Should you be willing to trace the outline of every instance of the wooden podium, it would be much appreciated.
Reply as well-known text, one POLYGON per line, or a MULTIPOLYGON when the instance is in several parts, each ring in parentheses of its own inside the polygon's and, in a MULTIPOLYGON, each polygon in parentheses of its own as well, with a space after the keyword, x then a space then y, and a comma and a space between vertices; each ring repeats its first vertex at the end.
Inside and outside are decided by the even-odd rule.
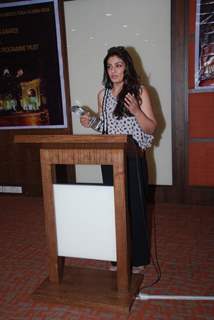
POLYGON ((128 215, 126 201, 126 157, 129 152, 135 152, 135 147, 130 138, 125 135, 33 135, 15 135, 15 143, 40 144, 40 154, 46 229, 48 249, 49 272, 49 276, 34 293, 33 296, 41 301, 60 303, 79 306, 96 307, 125 312, 129 312, 144 277, 139 274, 131 275, 130 260, 128 215), (116 244, 117 262, 117 272, 88 268, 72 267, 64 266, 64 257, 58 256, 57 249, 57 240, 54 205, 53 184, 55 181, 55 165, 74 165, 76 164, 100 164, 113 166, 115 209, 116 244))

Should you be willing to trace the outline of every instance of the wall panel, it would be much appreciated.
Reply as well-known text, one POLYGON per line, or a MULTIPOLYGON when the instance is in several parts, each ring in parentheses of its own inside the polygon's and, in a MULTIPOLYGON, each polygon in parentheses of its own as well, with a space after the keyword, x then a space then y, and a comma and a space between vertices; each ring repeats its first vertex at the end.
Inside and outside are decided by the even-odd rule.
MULTIPOLYGON (((158 127, 155 134, 154 147, 148 151, 148 162, 150 183, 157 185, 172 185, 172 162, 171 107, 171 41, 170 0, 116 0, 108 0, 108 6, 106 1, 95 0, 87 1, 65 1, 65 16, 67 36, 70 83, 72 104, 82 104, 88 106, 97 112, 97 92, 102 88, 103 66, 103 60, 109 47, 121 45, 127 47, 132 57, 138 73, 141 77, 142 83, 148 88, 153 104, 158 123, 158 127)), ((77 166, 77 176, 78 182, 101 182, 102 178, 98 171, 97 177, 89 168, 83 169, 77 166)), ((79 118, 74 116, 73 121, 74 134, 95 134, 94 130, 83 128, 79 122, 79 118)))
POLYGON ((189 146, 189 184, 193 186, 214 186, 214 160, 213 162, 214 156, 214 143, 204 142, 200 142, 202 143, 190 143, 189 146))
POLYGON ((187 153, 188 164, 187 177, 189 186, 214 186, 214 128, 214 88, 210 88, 209 92, 204 88, 196 89, 194 87, 195 57, 195 39, 196 17, 196 0, 189 0, 189 20, 188 53, 188 86, 189 90, 188 99, 188 133, 187 138, 188 142, 187 153))
POLYGON ((194 93, 189 95, 189 135, 190 139, 193 138, 214 138, 214 94, 212 93, 208 93, 204 92, 206 93, 194 93))

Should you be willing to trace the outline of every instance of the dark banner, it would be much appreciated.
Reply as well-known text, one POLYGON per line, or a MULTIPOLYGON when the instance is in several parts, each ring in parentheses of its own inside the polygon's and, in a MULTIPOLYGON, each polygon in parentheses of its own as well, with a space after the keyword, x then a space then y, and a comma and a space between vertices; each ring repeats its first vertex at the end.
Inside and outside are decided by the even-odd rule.
POLYGON ((195 59, 196 63, 195 78, 195 86, 204 88, 206 87, 210 88, 214 87, 214 1, 204 0, 197 0, 196 25, 196 55, 195 59))
POLYGON ((61 128, 67 126, 66 112, 64 90, 64 82, 61 52, 61 40, 60 33, 57 1, 53 0, 49 1, 35 0, 30 1, 23 1, 11 3, 0 4, 0 111, 0 129, 15 128, 61 128))

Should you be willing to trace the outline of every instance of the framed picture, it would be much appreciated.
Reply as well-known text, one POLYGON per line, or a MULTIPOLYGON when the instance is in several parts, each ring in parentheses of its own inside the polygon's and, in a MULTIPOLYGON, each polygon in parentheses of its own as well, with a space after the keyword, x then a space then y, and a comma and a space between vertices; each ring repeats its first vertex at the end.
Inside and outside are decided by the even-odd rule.
POLYGON ((65 76, 64 58, 62 42, 61 13, 60 0, 28 0, 22 1, 0 3, 0 96, 0 129, 17 129, 68 128, 68 89, 66 93, 66 82, 67 76, 65 76))
POLYGON ((196 31, 195 38, 196 36, 195 45, 195 87, 200 89, 213 88, 214 90, 214 1, 208 0, 196 0, 196 31))

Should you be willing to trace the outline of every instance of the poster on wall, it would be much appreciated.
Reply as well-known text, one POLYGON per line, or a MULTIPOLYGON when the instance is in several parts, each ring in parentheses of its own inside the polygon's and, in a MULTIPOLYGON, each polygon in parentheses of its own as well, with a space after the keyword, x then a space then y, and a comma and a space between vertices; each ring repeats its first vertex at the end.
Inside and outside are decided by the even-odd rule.
POLYGON ((67 120, 63 64, 61 48, 61 37, 60 30, 58 0, 29 0, 27 1, 21 1, 0 3, 0 107, 0 129, 63 128, 67 127, 67 120))
POLYGON ((195 87, 203 89, 208 88, 214 88, 214 1, 208 0, 197 0, 196 5, 196 29, 195 62, 195 87))

